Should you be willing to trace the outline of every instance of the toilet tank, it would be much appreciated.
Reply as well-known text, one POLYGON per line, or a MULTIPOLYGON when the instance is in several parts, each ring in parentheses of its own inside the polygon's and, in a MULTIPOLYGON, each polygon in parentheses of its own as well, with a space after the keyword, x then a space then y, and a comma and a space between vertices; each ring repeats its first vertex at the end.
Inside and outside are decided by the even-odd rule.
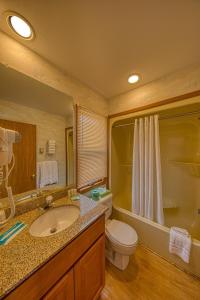
POLYGON ((107 208, 108 206, 108 209, 105 214, 106 221, 111 215, 112 213, 112 193, 111 193, 109 194, 104 197, 102 197, 99 201, 98 199, 98 203, 106 206, 107 208))

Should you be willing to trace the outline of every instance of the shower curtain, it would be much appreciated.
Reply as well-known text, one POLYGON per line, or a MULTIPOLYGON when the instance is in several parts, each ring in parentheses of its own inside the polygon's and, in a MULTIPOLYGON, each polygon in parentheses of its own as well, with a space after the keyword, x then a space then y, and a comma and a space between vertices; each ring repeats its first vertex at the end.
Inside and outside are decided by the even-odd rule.
POLYGON ((152 116, 136 119, 134 125, 133 161, 132 184, 132 208, 133 212, 141 216, 145 217, 149 219, 157 222, 163 225, 164 223, 162 195, 161 162, 160 157, 159 124, 158 115, 154 115, 152 116))

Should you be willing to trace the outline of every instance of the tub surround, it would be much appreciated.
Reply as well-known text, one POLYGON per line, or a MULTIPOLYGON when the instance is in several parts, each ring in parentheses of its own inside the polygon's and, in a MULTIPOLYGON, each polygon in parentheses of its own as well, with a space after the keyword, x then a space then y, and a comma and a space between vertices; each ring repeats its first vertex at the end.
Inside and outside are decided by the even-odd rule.
POLYGON ((200 242, 198 238, 198 202, 199 188, 198 177, 188 172, 188 168, 182 167, 182 162, 198 162, 198 155, 199 149, 198 136, 199 116, 196 111, 199 111, 199 96, 178 102, 126 115, 113 118, 110 121, 110 135, 109 184, 112 189, 114 199, 113 202, 114 206, 113 217, 130 225, 135 229, 138 234, 141 243, 182 270, 200 277, 200 242), (132 182, 133 126, 120 126, 127 124, 133 124, 133 118, 156 113, 160 113, 160 136, 163 188, 164 220, 164 227, 132 212, 132 195, 131 190, 132 182), (192 237, 192 246, 189 264, 185 263, 178 257, 169 253, 169 231, 171 226, 181 227, 188 230, 192 237), (123 140, 123 144, 119 142, 123 140))
POLYGON ((93 201, 84 196, 80 195, 80 201, 71 201, 64 197, 54 202, 55 207, 62 205, 70 204, 77 205, 80 209, 80 216, 76 222, 66 229, 59 233, 49 237, 37 238, 30 235, 29 230, 30 226, 35 219, 42 214, 42 211, 38 209, 33 210, 17 216, 9 222, 2 232, 2 233, 16 223, 16 221, 20 221, 26 223, 28 226, 6 246, 0 246, 0 276, 1 280, 0 287, 0 299, 17 287, 26 279, 30 277, 33 273, 39 269, 59 252, 63 249, 101 216, 105 213, 106 209, 104 205, 98 205, 93 201))
POLYGON ((165 259, 172 264, 176 265, 180 269, 188 273, 196 276, 200 278, 200 263, 199 259, 200 255, 200 242, 192 238, 192 245, 189 264, 184 262, 177 256, 169 253, 169 233, 170 229, 165 226, 163 226, 145 218, 139 216, 127 210, 114 205, 113 208, 113 217, 121 221, 125 222, 131 226, 137 231, 139 238, 139 242, 143 244, 146 247, 150 249, 158 255, 165 259))

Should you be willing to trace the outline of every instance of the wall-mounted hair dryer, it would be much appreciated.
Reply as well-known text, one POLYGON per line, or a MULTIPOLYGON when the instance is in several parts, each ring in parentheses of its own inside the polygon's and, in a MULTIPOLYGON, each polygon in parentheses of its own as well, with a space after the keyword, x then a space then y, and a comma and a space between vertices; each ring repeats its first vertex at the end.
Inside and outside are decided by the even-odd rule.
POLYGON ((21 136, 19 132, 12 130, 7 129, 0 127, 0 167, 2 167, 5 175, 3 177, 0 184, 4 182, 5 182, 5 187, 7 191, 8 195, 8 199, 10 204, 11 212, 9 217, 5 220, 0 222, 0 226, 4 224, 15 215, 15 204, 13 196, 11 187, 8 186, 8 179, 10 174, 13 169, 15 163, 15 159, 13 151, 13 143, 17 143, 21 140, 21 136))

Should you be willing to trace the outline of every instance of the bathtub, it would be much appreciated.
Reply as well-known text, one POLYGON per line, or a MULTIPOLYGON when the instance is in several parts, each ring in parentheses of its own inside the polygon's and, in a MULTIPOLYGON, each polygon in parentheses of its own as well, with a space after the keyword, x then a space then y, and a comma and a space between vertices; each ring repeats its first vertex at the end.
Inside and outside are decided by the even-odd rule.
POLYGON ((138 234, 140 243, 171 263, 175 265, 182 270, 194 275, 200 277, 200 241, 193 239, 192 244, 190 260, 189 264, 185 263, 177 256, 170 254, 168 250, 169 246, 169 228, 147 219, 139 216, 125 209, 119 207, 113 204, 113 213, 112 217, 119 220, 126 222, 136 230, 138 234))

